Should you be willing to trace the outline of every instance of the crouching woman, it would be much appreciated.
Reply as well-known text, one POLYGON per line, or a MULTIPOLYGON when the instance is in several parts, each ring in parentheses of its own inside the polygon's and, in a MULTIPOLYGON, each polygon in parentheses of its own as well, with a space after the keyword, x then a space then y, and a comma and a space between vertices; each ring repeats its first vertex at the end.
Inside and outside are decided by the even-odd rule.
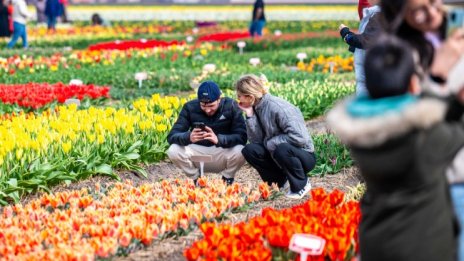
POLYGON ((243 148, 242 153, 247 162, 256 169, 263 180, 269 184, 276 183, 284 191, 288 191, 287 197, 293 199, 303 198, 312 188, 307 174, 315 167, 316 159, 314 153, 314 147, 312 139, 304 121, 303 115, 297 107, 282 99, 269 94, 264 86, 262 79, 254 75, 244 75, 236 82, 235 86, 240 108, 246 113, 246 125, 248 138, 250 143, 243 148))

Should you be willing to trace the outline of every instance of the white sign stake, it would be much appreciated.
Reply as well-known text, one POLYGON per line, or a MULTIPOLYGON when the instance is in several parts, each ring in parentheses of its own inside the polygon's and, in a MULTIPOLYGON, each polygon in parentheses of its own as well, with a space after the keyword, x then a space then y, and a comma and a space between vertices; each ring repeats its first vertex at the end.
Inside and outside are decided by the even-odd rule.
POLYGON ((326 243, 325 239, 320 237, 308 234, 294 234, 291 239, 289 247, 290 250, 300 254, 300 261, 306 261, 308 256, 308 255, 312 255, 316 256, 322 254, 326 243))

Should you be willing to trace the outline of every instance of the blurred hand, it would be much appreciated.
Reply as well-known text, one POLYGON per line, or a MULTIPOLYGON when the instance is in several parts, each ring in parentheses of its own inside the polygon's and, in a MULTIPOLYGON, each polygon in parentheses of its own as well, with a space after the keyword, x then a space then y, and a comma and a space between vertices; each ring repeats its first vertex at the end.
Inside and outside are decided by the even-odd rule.
POLYGON ((464 104, 464 86, 463 86, 457 95, 458 100, 462 103, 460 104, 464 104))
POLYGON ((448 75, 451 70, 456 64, 462 55, 464 55, 464 29, 458 29, 452 34, 436 52, 429 72, 433 75, 439 76, 445 79, 448 79, 448 75))
POLYGON ((348 27, 346 25, 342 24, 340 24, 338 29, 339 29, 340 32, 343 28, 348 27))
POLYGON ((202 132, 204 133, 203 139, 207 140, 213 143, 213 144, 217 144, 218 143, 218 139, 217 136, 211 128, 207 126, 205 126, 205 128, 206 132, 202 132))
POLYGON ((196 143, 197 142, 205 139, 204 137, 206 132, 201 130, 200 128, 194 128, 191 133, 190 136, 190 140, 192 143, 196 143))

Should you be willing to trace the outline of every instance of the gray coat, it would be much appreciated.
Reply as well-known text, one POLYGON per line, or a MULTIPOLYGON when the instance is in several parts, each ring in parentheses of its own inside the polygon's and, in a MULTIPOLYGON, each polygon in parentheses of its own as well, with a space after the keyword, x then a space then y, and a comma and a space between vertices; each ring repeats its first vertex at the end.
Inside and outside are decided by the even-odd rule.
POLYGON ((262 143, 272 154, 278 145, 282 143, 288 143, 292 145, 303 149, 309 152, 314 152, 314 147, 313 142, 305 123, 302 113, 298 108, 286 101, 278 97, 273 96, 270 94, 265 94, 259 103, 254 107, 255 113, 254 115, 246 120, 247 132, 250 143, 262 143))

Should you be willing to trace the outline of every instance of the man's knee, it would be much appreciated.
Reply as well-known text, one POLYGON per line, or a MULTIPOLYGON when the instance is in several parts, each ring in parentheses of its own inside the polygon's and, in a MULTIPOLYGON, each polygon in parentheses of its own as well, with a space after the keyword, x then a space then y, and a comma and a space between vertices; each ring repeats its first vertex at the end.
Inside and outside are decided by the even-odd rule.
POLYGON ((184 148, 184 147, 177 144, 173 144, 168 148, 167 152, 167 156, 172 160, 170 161, 179 159, 181 158, 181 154, 184 148))
POLYGON ((252 143, 251 143, 244 146, 241 151, 242 155, 246 158, 253 157, 251 156, 257 153, 255 152, 259 149, 260 149, 258 144, 252 143))

